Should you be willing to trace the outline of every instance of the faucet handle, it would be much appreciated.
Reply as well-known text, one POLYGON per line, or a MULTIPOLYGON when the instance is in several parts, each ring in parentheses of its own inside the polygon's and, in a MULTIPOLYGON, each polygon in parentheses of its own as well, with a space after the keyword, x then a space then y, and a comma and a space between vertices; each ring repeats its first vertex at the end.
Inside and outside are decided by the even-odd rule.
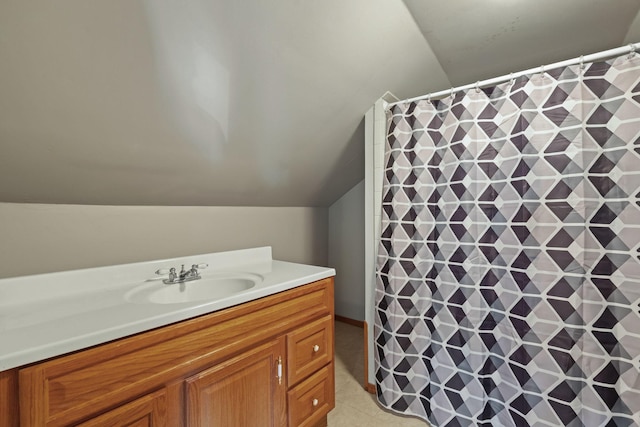
POLYGON ((172 269, 175 271, 175 269, 174 268, 163 268, 165 269, 160 269, 156 270, 155 274, 158 275, 166 275, 170 273, 172 269))
POLYGON ((208 267, 208 264, 206 263, 202 263, 198 264, 194 264, 192 265, 192 269, 203 269, 208 267))

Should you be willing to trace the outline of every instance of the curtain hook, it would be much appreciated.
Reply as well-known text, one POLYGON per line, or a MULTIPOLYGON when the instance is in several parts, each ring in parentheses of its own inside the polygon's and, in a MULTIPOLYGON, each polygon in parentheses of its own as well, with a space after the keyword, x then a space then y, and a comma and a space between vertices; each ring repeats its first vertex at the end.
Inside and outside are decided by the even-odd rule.
POLYGON ((450 93, 451 98, 453 99, 454 97, 454 89, 452 86, 450 93))
POLYGON ((476 93, 480 93, 480 84, 478 80, 475 85, 475 89, 476 93))
POLYGON ((427 102, 430 104, 432 103, 431 98, 431 94, 428 94, 427 98, 427 102))
POLYGON ((510 83, 511 85, 515 84, 515 81, 514 74, 512 71, 510 74, 510 83))
POLYGON ((629 45, 629 52, 628 59, 630 59, 634 57, 636 52, 636 48, 634 44, 632 43, 630 44, 629 45))
POLYGON ((542 78, 545 78, 545 65, 541 65, 540 68, 540 73, 542 78))
POLYGON ((585 68, 584 59, 584 55, 581 55, 579 59, 579 67, 580 71, 583 71, 585 68))

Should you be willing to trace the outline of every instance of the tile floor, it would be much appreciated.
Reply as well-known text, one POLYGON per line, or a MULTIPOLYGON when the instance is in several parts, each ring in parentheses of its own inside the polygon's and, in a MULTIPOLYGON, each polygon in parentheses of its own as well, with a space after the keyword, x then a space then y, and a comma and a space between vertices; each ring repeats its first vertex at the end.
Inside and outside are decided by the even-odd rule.
POLYGON ((384 409, 376 403, 375 396, 365 391, 362 384, 364 374, 363 335, 363 329, 338 321, 335 324, 335 373, 336 407, 328 414, 328 427, 429 427, 428 423, 418 418, 398 415, 384 409))

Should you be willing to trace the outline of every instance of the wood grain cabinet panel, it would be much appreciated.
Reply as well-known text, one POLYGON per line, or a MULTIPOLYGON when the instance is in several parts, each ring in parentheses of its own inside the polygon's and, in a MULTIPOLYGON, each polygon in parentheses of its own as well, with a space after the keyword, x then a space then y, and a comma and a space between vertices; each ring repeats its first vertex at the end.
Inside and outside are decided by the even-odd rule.
POLYGON ((166 415, 166 408, 167 402, 165 390, 161 390, 142 397, 132 402, 123 405, 113 410, 78 425, 78 427, 168 427, 166 415))
POLYGON ((316 426, 321 419, 335 406, 334 383, 334 373, 333 364, 326 366, 310 377, 289 391, 288 396, 289 416, 290 426, 303 427, 307 427, 316 426))
POLYGON ((307 424, 305 412, 296 410, 294 420, 287 410, 288 392, 305 384, 319 372, 331 371, 331 380, 325 379, 322 386, 326 395, 333 394, 333 337, 334 331, 333 278, 327 278, 280 293, 70 354, 14 370, 0 377, 0 390, 19 390, 19 399, 0 396, 0 408, 11 408, 20 413, 8 418, 0 416, 0 426, 47 427, 75 425, 94 426, 167 426, 171 427, 196 426, 318 426, 326 424, 326 415, 334 406, 332 397, 323 398, 326 403, 310 413, 315 424, 307 424), (282 378, 277 381, 274 360, 281 360, 282 378))
POLYGON ((195 427, 224 426, 265 427, 285 427, 287 423, 285 407, 286 389, 280 367, 284 353, 284 340, 280 339, 260 346, 232 359, 197 374, 187 379, 187 425, 195 427))
POLYGON ((309 324, 296 329, 287 335, 288 380, 290 387, 298 383, 298 382, 329 363, 333 358, 334 351, 333 346, 333 336, 332 332, 333 320, 332 316, 326 316, 309 324))
POLYGON ((6 371, 0 372, 0 427, 19 427, 19 404, 18 381, 18 369, 12 369, 6 371))

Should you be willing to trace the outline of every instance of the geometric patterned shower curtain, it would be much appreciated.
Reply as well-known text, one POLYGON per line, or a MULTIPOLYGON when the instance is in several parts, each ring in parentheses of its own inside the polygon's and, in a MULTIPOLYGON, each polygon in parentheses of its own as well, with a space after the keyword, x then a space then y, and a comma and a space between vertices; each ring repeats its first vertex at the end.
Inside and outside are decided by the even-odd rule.
POLYGON ((473 89, 439 101, 418 101, 396 105, 390 112, 384 174, 381 238, 377 265, 375 347, 377 395, 381 404, 395 411, 420 416, 436 426, 639 426, 640 418, 640 58, 632 53, 609 61, 565 67, 527 76, 487 89, 473 89))

